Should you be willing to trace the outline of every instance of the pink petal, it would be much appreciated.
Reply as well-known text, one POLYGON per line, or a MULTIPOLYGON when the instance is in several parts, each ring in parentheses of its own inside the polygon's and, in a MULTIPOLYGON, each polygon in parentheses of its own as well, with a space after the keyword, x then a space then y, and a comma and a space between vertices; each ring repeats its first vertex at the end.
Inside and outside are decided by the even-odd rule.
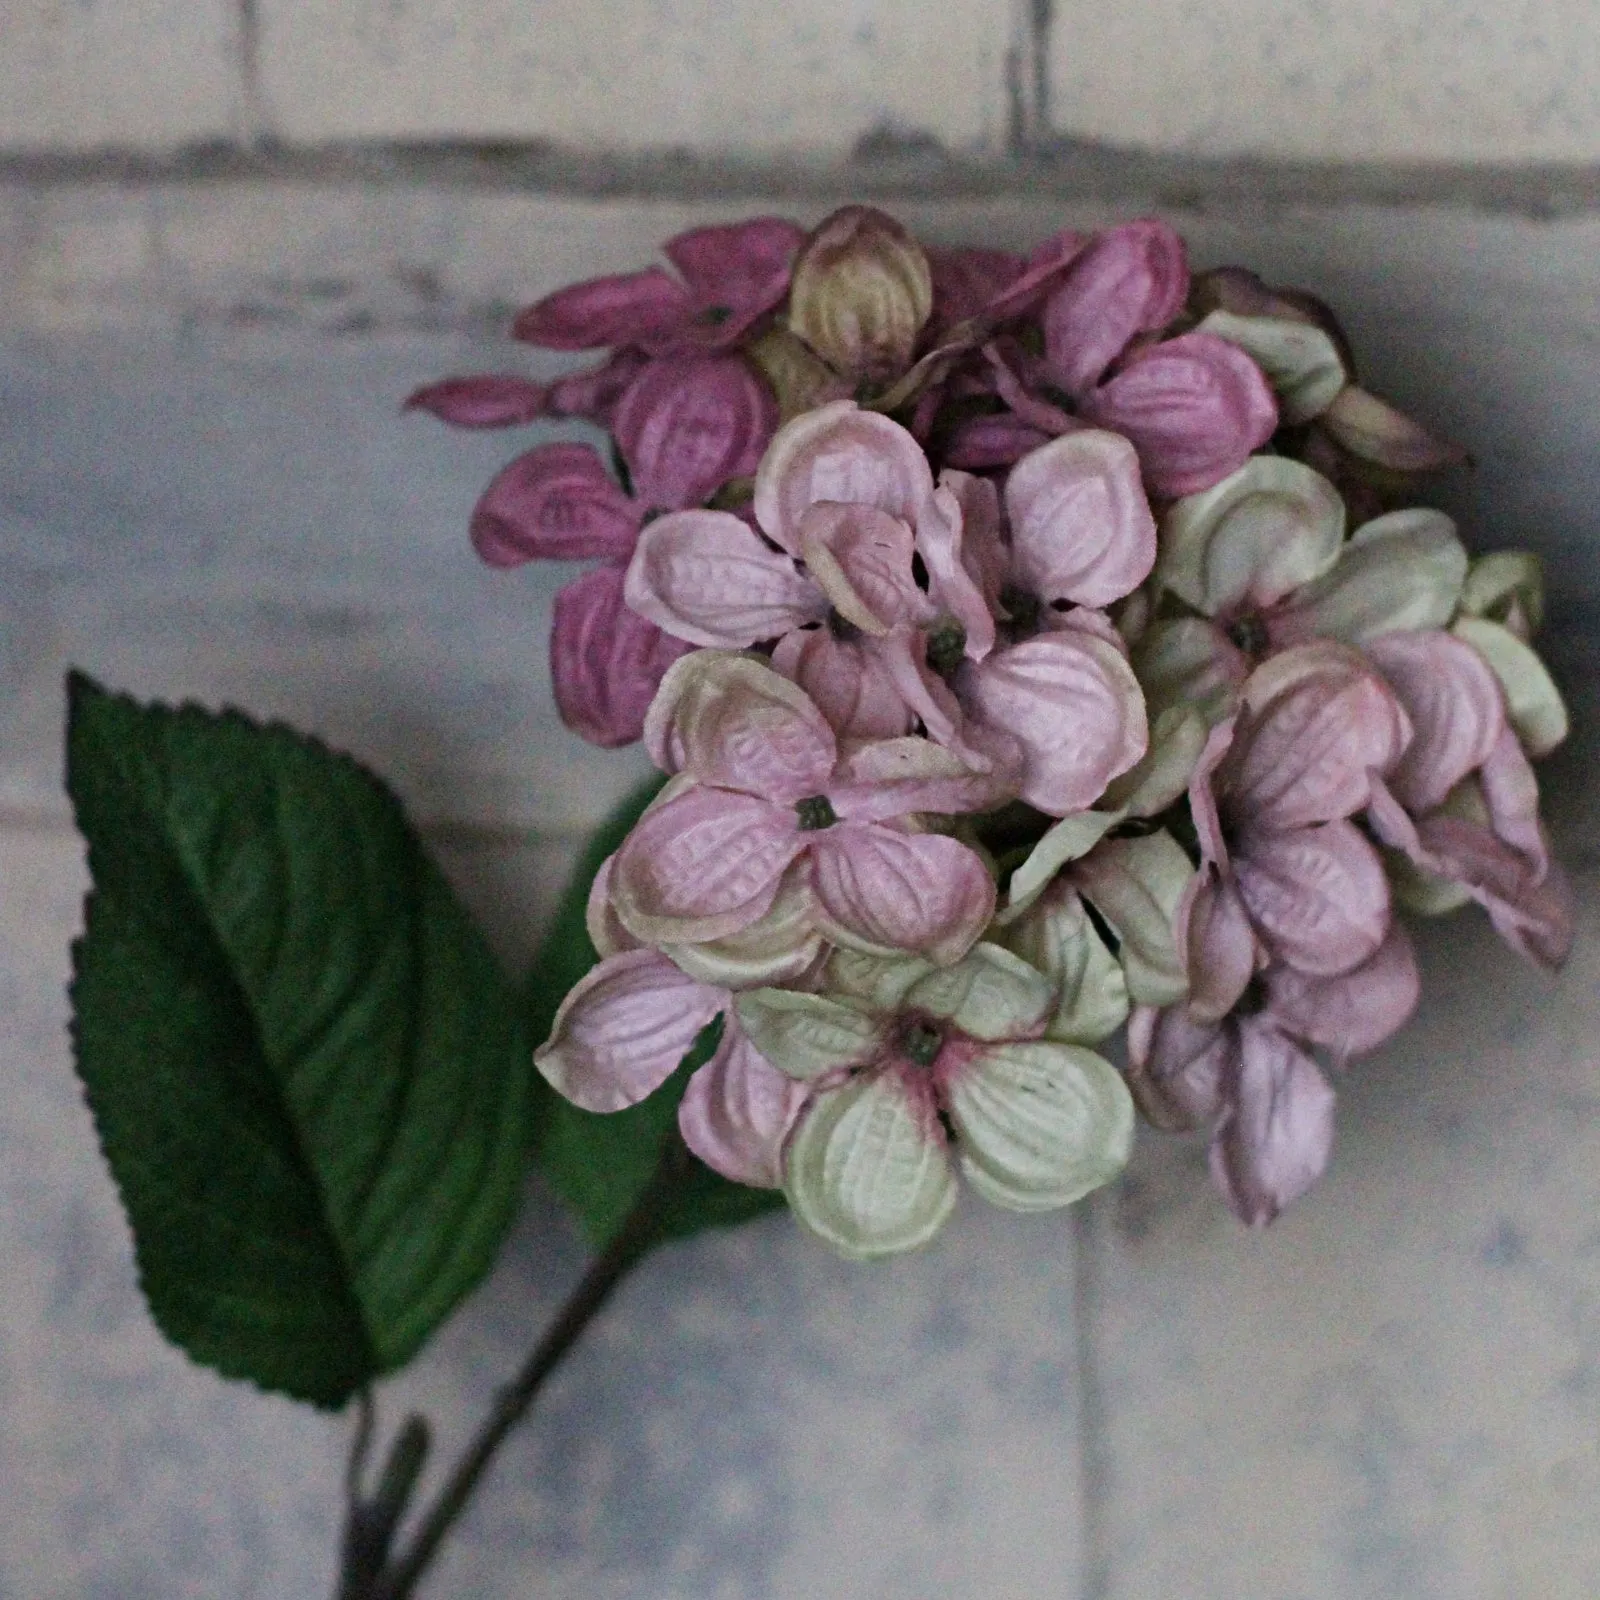
POLYGON ((1396 921, 1376 953, 1346 974, 1328 978, 1313 977, 1288 967, 1273 967, 1266 976, 1269 1011, 1284 1030, 1308 1042, 1331 1049, 1341 1066, 1352 1057, 1371 1051, 1400 1029, 1414 1011, 1420 992, 1420 979, 1411 942, 1403 927, 1396 921))
POLYGON ((1186 958, 1190 987, 1188 1010, 1198 1022, 1217 1022, 1229 1013, 1241 998, 1256 968, 1256 941, 1249 915, 1236 885, 1220 876, 1209 864, 1197 873, 1178 908, 1174 930, 1179 952, 1186 958))
POLYGON ((1085 429, 1038 448, 1017 463, 1005 483, 1018 583, 1047 603, 1100 607, 1131 593, 1151 571, 1157 551, 1155 522, 1141 484, 1139 458, 1126 438, 1102 431, 1085 429))
POLYGON ((1009 412, 996 415, 981 416, 958 423, 952 432, 943 457, 948 466, 976 472, 1008 466, 1050 439, 1050 434, 1028 424, 1009 412))
POLYGON ((1182 238, 1164 223, 1145 219, 1114 228, 1098 236, 1078 257, 1044 307, 1043 320, 1047 358, 1058 383, 1077 397, 1092 389, 1137 333, 1162 330, 1182 307, 1189 283, 1186 253, 1182 238))
POLYGON ((1499 682, 1483 658, 1469 645, 1445 632, 1431 631, 1390 633, 1368 641, 1365 650, 1403 706, 1414 730, 1414 738, 1386 779, 1391 790, 1406 808, 1418 813, 1434 810, 1463 778, 1483 764, 1502 736, 1506 726, 1499 682))
POLYGON ((894 680, 872 646, 855 640, 840 640, 827 627, 792 631, 778 641, 771 658, 773 667, 804 689, 840 738, 889 738, 910 732, 914 717, 895 687, 894 680))
POLYGON ((1542 877, 1549 865, 1548 843, 1539 816, 1539 793, 1536 777, 1514 729, 1506 724, 1479 769, 1479 781, 1495 835, 1527 858, 1537 877, 1542 877))
POLYGON ((731 1181, 757 1187, 782 1187, 782 1146, 809 1098, 810 1088, 782 1073, 765 1060, 739 1029, 735 1012, 730 1007, 716 1054, 692 1076, 678 1109, 678 1127, 690 1150, 711 1168, 731 1181))
POLYGON ((1376 952, 1389 929, 1390 911, 1388 883, 1377 851, 1351 822, 1335 821, 1313 827, 1272 834, 1249 833, 1236 844, 1233 863, 1239 894, 1264 942, 1276 957, 1312 976, 1332 976, 1348 972, 1376 952))
POLYGON ((469 532, 474 549, 488 565, 504 569, 535 559, 623 558, 630 554, 639 523, 638 509, 611 477, 591 446, 572 443, 541 445, 510 462, 487 486, 472 515, 469 532))
POLYGON ((1237 724, 1236 718, 1230 718, 1210 730, 1189 782, 1190 812, 1196 831, 1203 863, 1228 866, 1229 856, 1219 816, 1213 785, 1215 773, 1232 747, 1237 724))
POLYGON ((517 375, 489 374, 444 379, 415 389, 404 402, 402 410, 424 410, 453 426, 479 429, 523 425, 547 414, 548 388, 517 375))
POLYGON ((756 475, 754 512, 763 532, 788 551, 799 553, 799 524, 808 507, 822 500, 874 507, 913 525, 933 486, 931 471, 921 447, 909 432, 886 416, 858 409, 853 401, 837 401, 798 416, 778 430, 756 475))
POLYGON ((1489 917, 1499 936, 1525 957, 1553 972, 1565 965, 1575 937, 1573 889, 1560 864, 1552 861, 1546 875, 1536 887, 1524 890, 1512 900, 1485 902, 1489 917))
POLYGON ((667 632, 699 646, 736 649, 774 638, 825 615, 828 603, 815 584, 797 570, 791 558, 774 550, 740 518, 728 512, 703 510, 672 513, 648 523, 641 532, 628 569, 627 604, 667 632))
POLYGON ((915 812, 952 815, 991 810, 1015 797, 1021 774, 1020 759, 1007 763, 1002 757, 976 770, 952 751, 927 738, 903 737, 858 745, 847 754, 827 792, 839 818, 860 821, 885 821, 915 812))
POLYGON ((1231 1072, 1237 1037, 1232 1029, 1198 1021, 1181 1004, 1160 1008, 1137 1006, 1128 1021, 1129 1086, 1142 1113, 1153 1126, 1169 1131, 1188 1131, 1212 1120, 1222 1108, 1222 1082, 1231 1072))
POLYGON ((691 307, 688 292, 659 266, 638 272, 598 278, 566 287, 520 312, 513 323, 513 337, 548 349, 570 350, 641 343, 676 328, 688 319, 691 307))
POLYGON ((1210 1157, 1212 1176, 1237 1217, 1252 1226, 1264 1226, 1313 1185, 1325 1168, 1332 1150, 1335 1097, 1314 1062, 1266 1019, 1246 1018, 1238 1022, 1239 1044, 1235 1071, 1227 1088, 1230 1105, 1212 1141, 1210 1157))
POLYGON ((627 390, 617 407, 613 431, 631 473, 635 496, 643 506, 671 511, 701 505, 729 480, 754 473, 777 425, 777 405, 771 390, 741 357, 706 355, 666 359, 650 364, 627 390))
POLYGON ((837 758, 836 738, 824 718, 801 689, 763 662, 750 657, 699 651, 677 665, 662 686, 648 719, 647 742, 652 754, 667 753, 671 765, 701 783, 757 796, 781 809, 826 790, 837 758))
POLYGON ((1204 490, 1234 471, 1271 436, 1277 425, 1277 404, 1262 370, 1239 348, 1211 334, 1193 332, 1150 347, 1131 359, 1122 371, 1084 399, 1081 414, 1091 422, 1129 436, 1138 451, 1151 494, 1167 499, 1204 490))
POLYGON ((1142 694, 1128 664, 1114 647, 1096 638, 1076 632, 1044 635, 996 652, 982 663, 965 665, 957 675, 957 694, 970 717, 1009 734, 1022 744, 1027 762, 1020 798, 1053 816, 1064 816, 1092 805, 1112 779, 1136 764, 1146 749, 1147 732, 1142 694))
POLYGON ((627 931, 616 917, 610 900, 610 883, 615 857, 614 853, 603 862, 592 880, 585 910, 585 925, 591 943, 602 958, 639 948, 638 943, 627 931))
POLYGON ((624 578, 621 568, 607 565, 582 576, 559 590, 554 600, 550 658, 554 697, 564 725, 591 743, 610 748, 630 744, 640 737, 646 713, 667 670, 688 648, 630 610, 624 603, 624 578))
POLYGON ((812 835, 813 884, 819 905, 824 933, 838 942, 877 949, 914 951, 944 966, 960 960, 986 927, 996 906, 995 885, 979 857, 964 844, 942 835, 902 833, 878 824, 845 822, 812 835))
POLYGON ((786 867, 805 849, 808 836, 799 832, 795 812, 753 796, 696 786, 644 814, 618 853, 613 871, 612 904, 627 930, 646 943, 703 942, 737 932, 763 916, 774 900, 786 867))
POLYGON ((1229 813, 1264 831, 1279 831, 1351 815, 1368 803, 1372 773, 1386 773, 1399 760, 1411 738, 1410 723, 1392 691, 1354 650, 1330 642, 1295 647, 1271 658, 1253 673, 1243 690, 1246 708, 1230 757, 1219 775, 1218 793, 1227 792, 1229 813))
POLYGON ((912 530, 907 523, 873 507, 825 502, 808 507, 798 526, 800 550, 812 577, 840 616, 874 637, 880 637, 897 624, 930 620, 933 607, 914 579, 913 563, 915 548, 912 530))
POLYGON ((535 1052, 535 1065, 560 1094, 586 1111, 610 1113, 638 1103, 666 1081, 688 1052, 701 1030, 727 1005, 727 995, 687 977, 655 950, 635 950, 608 957, 582 978, 562 1003, 549 1040, 535 1052))
POLYGON ((1016 340, 993 340, 983 346, 982 354, 989 367, 995 391, 1008 408, 1024 423, 1050 437, 1063 435, 1083 426, 1070 412, 1036 394, 1017 368, 1038 365, 1029 362, 1016 340))
POLYGON ((966 631, 965 652, 972 660, 982 660, 993 649, 996 635, 991 599, 997 604, 1003 577, 1004 550, 1001 544, 999 505, 994 486, 984 479, 946 469, 916 526, 916 548, 928 571, 930 597, 966 631))

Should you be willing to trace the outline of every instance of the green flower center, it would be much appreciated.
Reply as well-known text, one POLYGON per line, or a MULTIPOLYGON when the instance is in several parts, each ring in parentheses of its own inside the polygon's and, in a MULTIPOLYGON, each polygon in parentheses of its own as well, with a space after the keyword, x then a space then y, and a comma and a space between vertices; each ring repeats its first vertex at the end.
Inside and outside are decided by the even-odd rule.
POLYGON ((931 1067, 943 1046, 944 1040, 941 1031, 926 1021, 918 1020, 908 1024, 902 1032, 899 1042, 901 1053, 918 1066, 924 1068, 931 1067))
POLYGON ((702 309, 699 315, 699 320, 702 324, 713 327, 719 327, 729 321, 733 315, 733 310, 730 306, 718 305, 712 305, 702 309))
POLYGON ((1264 653, 1269 643, 1266 625, 1260 617, 1255 615, 1245 615, 1235 620, 1227 626, 1225 632, 1230 641, 1247 656, 1258 657, 1264 653))
POLYGON ((821 794, 801 799, 795 806, 800 831, 818 831, 833 826, 839 819, 829 799, 821 794))
POLYGON ((953 618, 944 621, 929 635, 926 650, 926 660, 929 668, 942 677, 954 672, 964 658, 967 635, 965 627, 953 618))
POLYGON ((1010 620, 1009 625, 1013 637, 1019 640, 1030 636, 1038 630, 1041 602, 1037 596, 1014 585, 1007 585, 1001 590, 1000 603, 1010 620))

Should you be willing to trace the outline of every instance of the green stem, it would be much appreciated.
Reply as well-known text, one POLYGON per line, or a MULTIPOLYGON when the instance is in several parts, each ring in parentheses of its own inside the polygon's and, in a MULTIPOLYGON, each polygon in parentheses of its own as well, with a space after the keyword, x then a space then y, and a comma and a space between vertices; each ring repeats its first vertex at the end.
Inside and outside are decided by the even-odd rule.
POLYGON ((351 1499, 340 1600, 408 1600, 448 1532, 457 1520, 506 1437, 528 1412, 545 1382, 609 1298, 621 1279, 660 1239, 670 1196, 689 1168, 691 1157, 674 1129, 653 1177, 616 1233, 593 1263, 514 1379, 500 1391, 491 1410, 423 1516, 409 1545, 391 1559, 387 1549, 401 1507, 351 1499), (384 1547, 373 1564, 371 1525, 377 1513, 388 1523, 380 1531, 384 1547), (366 1570, 352 1571, 352 1557, 366 1570))

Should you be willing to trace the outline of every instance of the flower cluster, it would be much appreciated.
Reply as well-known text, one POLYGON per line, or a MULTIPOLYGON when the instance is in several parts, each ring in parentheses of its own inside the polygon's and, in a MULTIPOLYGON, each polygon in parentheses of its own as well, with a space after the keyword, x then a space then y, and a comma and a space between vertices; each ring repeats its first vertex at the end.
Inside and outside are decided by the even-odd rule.
POLYGON ((410 402, 464 427, 579 417, 610 432, 615 474, 589 444, 540 444, 490 483, 471 519, 472 543, 495 566, 546 558, 598 561, 556 599, 551 668, 563 719, 595 743, 643 741, 667 783, 592 886, 589 931, 603 959, 568 997, 535 1060, 551 1084, 587 1110, 616 1111, 659 1089, 713 1021, 721 1032, 679 1105, 684 1139, 712 1168, 741 1183, 781 1186, 802 1222, 848 1255, 886 1255, 931 1238, 966 1185, 1018 1211, 1063 1206, 1110 1179, 1127 1158, 1136 1108, 1158 1127, 1209 1129, 1214 1179, 1237 1216, 1263 1224, 1316 1180, 1331 1152, 1333 1096, 1326 1073, 1392 1035, 1416 1005, 1419 974, 1398 911, 1432 915, 1475 899, 1515 949, 1553 967, 1572 939, 1568 891, 1543 834, 1531 764, 1565 736, 1565 708, 1531 643, 1543 607, 1539 568, 1526 554, 1468 555, 1448 517, 1409 504, 1414 477, 1460 457, 1357 383, 1345 335, 1322 302, 1232 268, 1191 275, 1180 238, 1159 221, 1054 237, 1030 255, 924 248, 891 217, 850 206, 808 233, 776 218, 694 230, 664 247, 672 265, 565 288, 518 317, 517 336, 555 350, 606 349, 601 366, 545 386, 507 375, 446 379, 410 402), (1096 1051, 1126 1023, 1125 1071, 1096 1051))

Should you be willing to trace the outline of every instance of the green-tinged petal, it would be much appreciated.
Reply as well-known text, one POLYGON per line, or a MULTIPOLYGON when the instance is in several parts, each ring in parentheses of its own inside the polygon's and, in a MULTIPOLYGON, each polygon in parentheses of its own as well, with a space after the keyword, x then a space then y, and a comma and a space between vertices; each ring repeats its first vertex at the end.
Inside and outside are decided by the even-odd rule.
POLYGON ((956 1202, 957 1188, 946 1143, 931 1102, 922 1099, 899 1071, 866 1073, 816 1098, 791 1137, 784 1160, 784 1191, 793 1210, 804 1226, 849 1258, 864 1260, 906 1251, 927 1243, 945 1222, 956 1202))
POLYGON ((879 1018, 853 1003, 785 989, 765 988, 738 995, 736 1006, 741 1025, 756 1048, 777 1069, 801 1081, 816 1078, 834 1069, 870 1063, 881 1047, 884 1029, 879 1018))
POLYGON ((1242 348, 1264 371, 1278 398, 1281 423, 1297 426, 1316 417, 1332 403, 1348 381, 1344 364, 1330 335, 1314 324, 1270 316, 1249 316, 1218 310, 1205 317, 1197 330, 1214 334, 1242 348))
POLYGON ((1290 644, 1316 638, 1330 638, 1357 645, 1385 633, 1446 627, 1457 611, 1467 574, 1467 556, 1450 518, 1431 508, 1414 508, 1388 513, 1363 525, 1350 539, 1333 571, 1298 595, 1273 628, 1281 643, 1290 644))
POLYGON ((1018 1211, 1041 1211, 1067 1205, 1110 1180, 1126 1165, 1133 1137, 1134 1106, 1122 1076, 1103 1058, 1080 1047, 1042 1040, 1004 1043, 983 1051, 947 1085, 948 1106, 958 1133, 962 1170, 975 1189, 992 1203, 1018 1211))
POLYGON ((1185 966, 1175 940, 1173 925, 1178 903, 1195 869, 1193 863, 1168 832, 1161 830, 1143 837, 1110 840, 1074 868, 1073 878, 1082 894, 1098 909, 1120 939, 1119 957, 1126 975, 1129 995, 1136 1003, 1159 1006, 1173 1003, 1188 992, 1185 966))
POLYGON ((1471 891, 1462 883, 1430 873, 1415 864, 1400 851, 1386 849, 1381 851, 1394 905, 1415 915, 1429 917, 1447 914, 1461 908, 1471 900, 1471 891))
POLYGON ((1537 758, 1550 752, 1566 738, 1570 724, 1565 704, 1542 661, 1532 649, 1501 624, 1477 617, 1462 617, 1452 631, 1482 655, 1498 678, 1506 699, 1507 716, 1529 755, 1537 758))
POLYGON ((1148 750, 1138 764, 1109 786, 1100 804, 1125 816, 1143 818, 1158 815, 1184 794, 1204 746, 1210 728, 1204 716, 1194 706, 1170 705, 1160 712, 1151 725, 1148 750))
POLYGON ((1237 705, 1239 690, 1250 672, 1250 661, 1214 623, 1202 618, 1185 618, 1153 624, 1144 632, 1132 653, 1133 667, 1144 693, 1149 716, 1159 719, 1161 712, 1176 706, 1193 707, 1213 726, 1232 714, 1237 705))
POLYGON ((934 971, 917 983, 905 996, 905 1007, 949 1020, 957 1029, 974 1039, 989 1041, 1016 1038, 1036 1029, 1055 1006, 1057 985, 1016 954, 995 944, 981 941, 955 966, 934 971))
POLYGON ((1339 558, 1345 535, 1345 509, 1336 488, 1312 469, 1287 457, 1256 456, 1213 487, 1177 500, 1162 519, 1156 582, 1210 617, 1242 603, 1264 608, 1329 571, 1339 558))
POLYGON ((1463 614, 1499 622, 1526 642, 1537 633, 1544 619, 1545 605, 1543 563, 1535 553, 1520 551, 1498 551, 1476 558, 1470 566, 1460 602, 1463 614))
POLYGON ((997 919, 1002 925, 1020 915, 1047 887, 1064 864, 1087 855, 1123 817, 1123 812, 1090 810, 1067 816, 1050 827, 1012 875, 1008 892, 1008 903, 997 919))
POLYGON ((1007 947, 1059 985, 1058 1007, 1046 1030, 1046 1036, 1066 1043, 1087 1045, 1098 1043, 1120 1027, 1128 1015, 1130 1004, 1123 967, 1098 934, 1077 893, 1068 884, 1058 884, 1006 930, 1007 947))
POLYGON ((910 955, 882 956, 838 947, 829 955, 820 988, 841 1000, 861 1002, 864 1009, 874 1012, 893 1012, 898 1008, 906 993, 918 980, 936 969, 933 963, 921 957, 910 955))

